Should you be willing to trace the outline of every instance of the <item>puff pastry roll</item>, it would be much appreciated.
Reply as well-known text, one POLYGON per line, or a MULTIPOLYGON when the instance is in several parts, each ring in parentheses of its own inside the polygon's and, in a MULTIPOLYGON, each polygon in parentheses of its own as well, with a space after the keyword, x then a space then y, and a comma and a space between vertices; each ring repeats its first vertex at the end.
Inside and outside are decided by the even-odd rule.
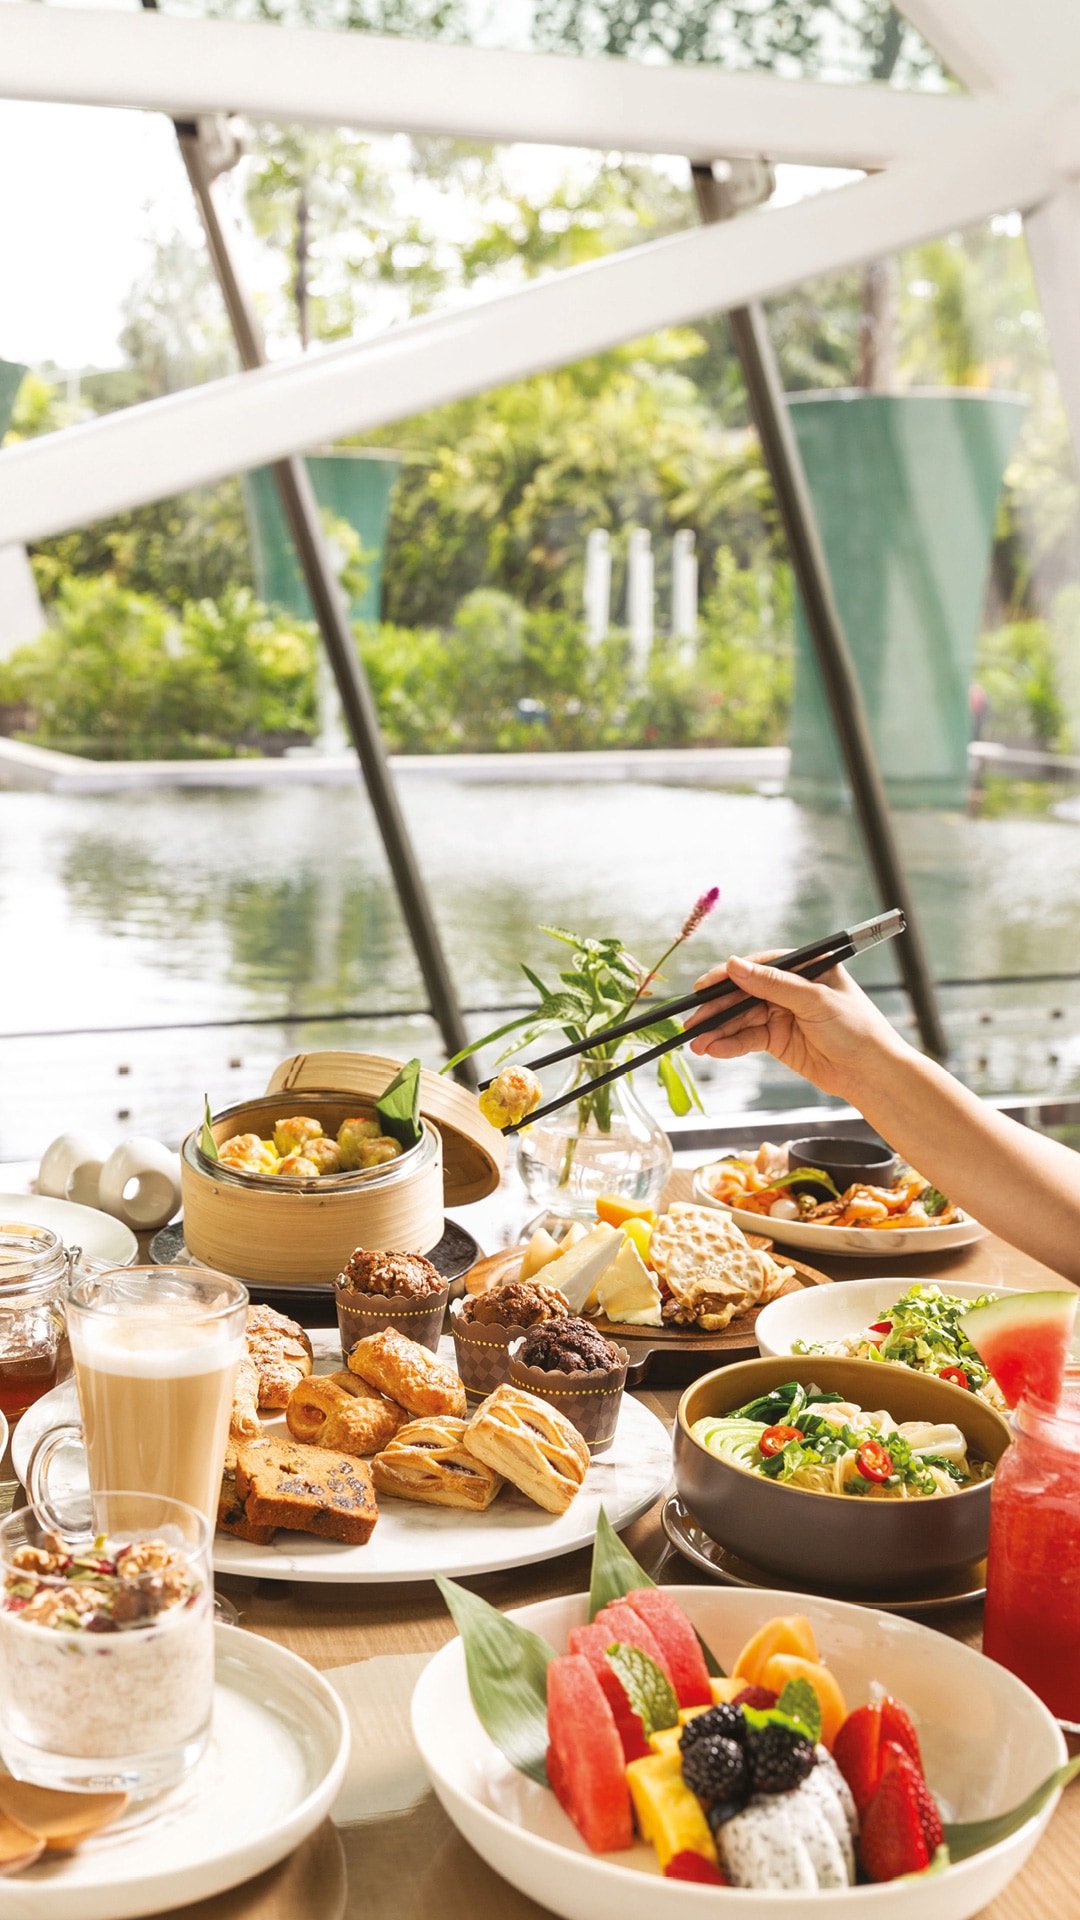
POLYGON ((330 1375, 310 1376, 300 1381, 291 1394, 286 1411, 286 1424, 296 1440, 359 1456, 373 1454, 385 1447, 408 1418, 403 1409, 357 1376, 344 1370, 330 1375))
POLYGON ((566 1512, 581 1485, 590 1464, 589 1448, 580 1433, 564 1415, 549 1404, 510 1383, 503 1383, 477 1409, 465 1430, 468 1450, 550 1513, 566 1512))
POLYGON ((258 1438, 261 1430, 258 1412, 260 1382, 258 1368, 249 1353, 245 1352, 239 1360, 235 1377, 229 1434, 232 1441, 244 1441, 258 1438))
POLYGON ((415 1417, 465 1416, 467 1406, 465 1389, 458 1375, 438 1360, 435 1355, 391 1326, 360 1339, 350 1351, 347 1361, 349 1370, 394 1400, 415 1417))
POLYGON ((465 1420, 443 1417, 415 1420, 402 1427, 389 1444, 372 1462, 372 1476, 377 1493, 426 1503, 483 1512, 489 1506, 503 1484, 502 1477, 471 1454, 462 1442, 467 1428, 465 1420))
POLYGON ((284 1409, 295 1386, 313 1370, 311 1341, 296 1321, 266 1305, 249 1306, 246 1330, 246 1346, 259 1374, 258 1404, 261 1408, 284 1409))

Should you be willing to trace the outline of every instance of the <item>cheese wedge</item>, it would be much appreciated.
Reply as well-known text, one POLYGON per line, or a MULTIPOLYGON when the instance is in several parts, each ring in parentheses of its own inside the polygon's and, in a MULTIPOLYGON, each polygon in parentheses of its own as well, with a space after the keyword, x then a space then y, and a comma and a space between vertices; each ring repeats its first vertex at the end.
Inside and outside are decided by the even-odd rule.
POLYGON ((607 1318, 614 1322, 658 1327, 662 1325, 661 1296, 655 1278, 644 1264, 636 1247, 629 1238, 625 1238, 615 1259, 603 1274, 597 1284, 599 1304, 607 1318))
POLYGON ((525 1249, 519 1278, 524 1281, 533 1277, 551 1262, 560 1257, 559 1245, 546 1229, 540 1228, 532 1236, 525 1249))
POLYGON ((623 1240, 623 1234, 610 1225, 599 1224, 568 1251, 546 1265, 543 1270, 544 1284, 560 1289, 568 1302, 572 1315, 580 1314, 602 1275, 616 1258, 623 1240))

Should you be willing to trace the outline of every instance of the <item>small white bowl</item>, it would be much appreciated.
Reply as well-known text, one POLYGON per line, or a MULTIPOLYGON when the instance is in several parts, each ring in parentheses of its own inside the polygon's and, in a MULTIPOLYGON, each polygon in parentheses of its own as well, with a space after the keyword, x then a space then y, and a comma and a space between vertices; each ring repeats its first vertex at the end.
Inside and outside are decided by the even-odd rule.
POLYGON ((988 1296, 996 1298, 1013 1291, 940 1276, 931 1280, 924 1276, 837 1282, 832 1285, 806 1288, 773 1301, 759 1313, 754 1329, 763 1358, 793 1353, 796 1339, 811 1345, 849 1339, 861 1333, 871 1324, 887 1317, 888 1311, 914 1284, 935 1284, 942 1293, 968 1300, 988 1296))
MULTIPOLYGON (((628 1854, 592 1855, 551 1792, 516 1771, 488 1738, 470 1701, 462 1641, 457 1637, 435 1655, 418 1682, 411 1707, 414 1736, 438 1799, 468 1843, 508 1882, 567 1920, 705 1920, 721 1910, 733 1920, 788 1920, 802 1912, 811 1920, 969 1920, 998 1895, 1023 1865, 1048 1823, 1058 1798, 1006 1840, 933 1876, 824 1892, 770 1892, 697 1886, 661 1877, 653 1850, 638 1842, 628 1854)), ((905 1619, 848 1603, 784 1594, 784 1608, 809 1616, 822 1652, 851 1706, 866 1703, 875 1678, 906 1704, 916 1724, 929 1779, 949 1819, 971 1820, 1009 1811, 1066 1759, 1065 1743, 1053 1717, 1031 1691, 1003 1668, 950 1638, 905 1619)), ((777 1609, 761 1590, 668 1588, 725 1666, 730 1667, 743 1644, 777 1609)), ((562 1652, 570 1629, 588 1620, 587 1595, 540 1602, 512 1614, 562 1652)))

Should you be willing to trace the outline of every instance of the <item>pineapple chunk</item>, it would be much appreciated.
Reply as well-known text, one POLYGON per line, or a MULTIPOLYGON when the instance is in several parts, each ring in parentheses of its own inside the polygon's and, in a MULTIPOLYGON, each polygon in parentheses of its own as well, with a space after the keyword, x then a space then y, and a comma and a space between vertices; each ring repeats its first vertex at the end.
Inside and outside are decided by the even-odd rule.
POLYGON ((729 1702, 733 1701, 737 1695, 745 1690, 748 1683, 744 1678, 728 1677, 715 1677, 710 1680, 710 1684, 714 1704, 729 1702))
POLYGON ((649 1745, 653 1753, 664 1755, 677 1754, 679 1750, 679 1741, 681 1733, 681 1725, 673 1728, 667 1728, 656 1731, 649 1736, 649 1745))
POLYGON ((683 1851, 696 1852, 716 1867, 717 1853, 701 1804, 683 1781, 678 1751, 672 1754, 656 1754, 630 1763, 625 1773, 641 1838, 654 1845, 662 1871, 676 1854, 683 1851))

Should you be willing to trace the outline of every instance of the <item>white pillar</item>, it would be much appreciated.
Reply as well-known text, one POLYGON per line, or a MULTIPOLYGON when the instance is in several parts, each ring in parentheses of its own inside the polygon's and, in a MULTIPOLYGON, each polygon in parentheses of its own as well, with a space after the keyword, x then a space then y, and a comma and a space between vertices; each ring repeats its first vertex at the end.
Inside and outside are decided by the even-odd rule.
POLYGON ((630 634, 633 665, 638 675, 643 677, 648 665, 654 637, 654 569, 650 531, 644 528, 634 528, 630 534, 628 556, 627 617, 630 634))
POLYGON ((0 546, 0 660, 6 659, 21 645, 37 638, 47 624, 30 564, 24 547, 20 545, 0 546))
POLYGON ((594 528, 587 537, 585 563, 584 602, 587 635, 590 642, 596 644, 604 638, 610 626, 611 571, 610 536, 606 529, 594 528))
POLYGON ((672 565, 672 612, 671 629, 673 638, 689 641, 696 640, 698 628, 698 564, 695 549, 696 536, 692 530, 684 529, 676 532, 673 542, 672 565))

